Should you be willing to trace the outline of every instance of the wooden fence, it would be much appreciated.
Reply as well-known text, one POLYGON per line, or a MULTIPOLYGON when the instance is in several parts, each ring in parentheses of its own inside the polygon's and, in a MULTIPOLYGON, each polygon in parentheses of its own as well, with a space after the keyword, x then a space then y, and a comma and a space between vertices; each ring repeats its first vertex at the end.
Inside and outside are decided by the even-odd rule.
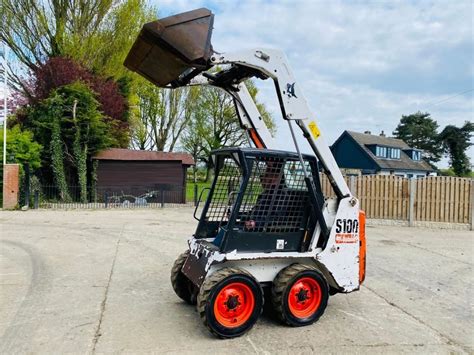
MULTIPOLYGON (((346 181, 353 194, 359 198, 360 203, 368 218, 379 219, 405 220, 410 222, 417 221, 425 221, 470 224, 472 229, 473 220, 474 180, 466 178, 450 177, 429 177, 417 179, 409 179, 393 176, 373 175, 354 177, 346 177, 346 181)), ((321 181, 323 193, 329 198, 335 195, 326 176, 321 174, 321 181)))

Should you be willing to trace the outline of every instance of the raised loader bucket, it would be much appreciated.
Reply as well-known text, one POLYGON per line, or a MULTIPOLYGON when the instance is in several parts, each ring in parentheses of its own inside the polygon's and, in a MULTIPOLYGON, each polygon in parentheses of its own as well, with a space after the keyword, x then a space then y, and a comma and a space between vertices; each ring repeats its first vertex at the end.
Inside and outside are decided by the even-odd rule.
POLYGON ((204 70, 209 67, 208 62, 213 52, 210 40, 211 36, 214 16, 210 10, 202 8, 182 13, 145 24, 128 54, 124 64, 127 68, 138 73, 156 85, 162 87, 170 85, 177 86, 178 81, 194 70, 204 70))

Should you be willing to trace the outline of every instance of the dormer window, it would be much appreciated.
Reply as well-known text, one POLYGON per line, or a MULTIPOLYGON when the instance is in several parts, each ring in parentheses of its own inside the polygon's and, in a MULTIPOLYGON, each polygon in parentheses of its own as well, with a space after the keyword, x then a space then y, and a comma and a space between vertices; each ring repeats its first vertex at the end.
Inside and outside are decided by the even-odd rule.
POLYGON ((420 161, 421 159, 421 151, 419 151, 413 150, 412 153, 412 160, 416 161, 420 161))
POLYGON ((388 148, 388 156, 391 159, 400 159, 401 150, 397 148, 388 148))
POLYGON ((403 151, 414 161, 421 161, 422 159, 422 151, 420 150, 410 148, 403 151))
POLYGON ((371 150, 375 153, 376 156, 380 158, 393 159, 400 159, 401 154, 401 150, 398 148, 389 147, 381 146, 376 145, 376 147, 372 146, 371 150))

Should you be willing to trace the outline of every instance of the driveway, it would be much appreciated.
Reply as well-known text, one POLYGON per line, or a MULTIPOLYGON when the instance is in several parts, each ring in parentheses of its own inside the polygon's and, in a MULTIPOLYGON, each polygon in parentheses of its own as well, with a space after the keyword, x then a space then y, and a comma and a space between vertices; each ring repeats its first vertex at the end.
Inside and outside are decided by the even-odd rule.
POLYGON ((292 328, 280 325, 267 315, 262 316, 254 328, 240 339, 218 340, 211 336, 201 323, 195 308, 180 301, 173 291, 169 281, 169 271, 176 256, 186 249, 186 240, 194 231, 197 222, 192 218, 192 209, 183 207, 149 210, 0 212, 0 353, 107 353, 111 352, 198 353, 343 353, 474 353, 473 290, 473 232, 400 227, 368 227, 367 279, 359 292, 331 297, 327 310, 318 322, 308 327, 292 328))

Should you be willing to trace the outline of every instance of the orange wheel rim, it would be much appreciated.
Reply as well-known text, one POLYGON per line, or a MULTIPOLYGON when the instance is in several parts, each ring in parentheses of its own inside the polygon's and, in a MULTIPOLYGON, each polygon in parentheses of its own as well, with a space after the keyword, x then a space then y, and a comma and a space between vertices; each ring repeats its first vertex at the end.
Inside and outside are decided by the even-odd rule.
POLYGON ((290 312, 296 317, 302 319, 307 318, 313 315, 319 307, 322 297, 322 292, 319 283, 314 279, 310 277, 303 277, 296 281, 291 288, 288 297, 288 304, 290 312))
POLYGON ((228 328, 234 328, 243 325, 251 316, 255 306, 255 300, 254 295, 250 287, 243 283, 231 283, 220 290, 216 297, 214 304, 214 314, 218 323, 228 328))

